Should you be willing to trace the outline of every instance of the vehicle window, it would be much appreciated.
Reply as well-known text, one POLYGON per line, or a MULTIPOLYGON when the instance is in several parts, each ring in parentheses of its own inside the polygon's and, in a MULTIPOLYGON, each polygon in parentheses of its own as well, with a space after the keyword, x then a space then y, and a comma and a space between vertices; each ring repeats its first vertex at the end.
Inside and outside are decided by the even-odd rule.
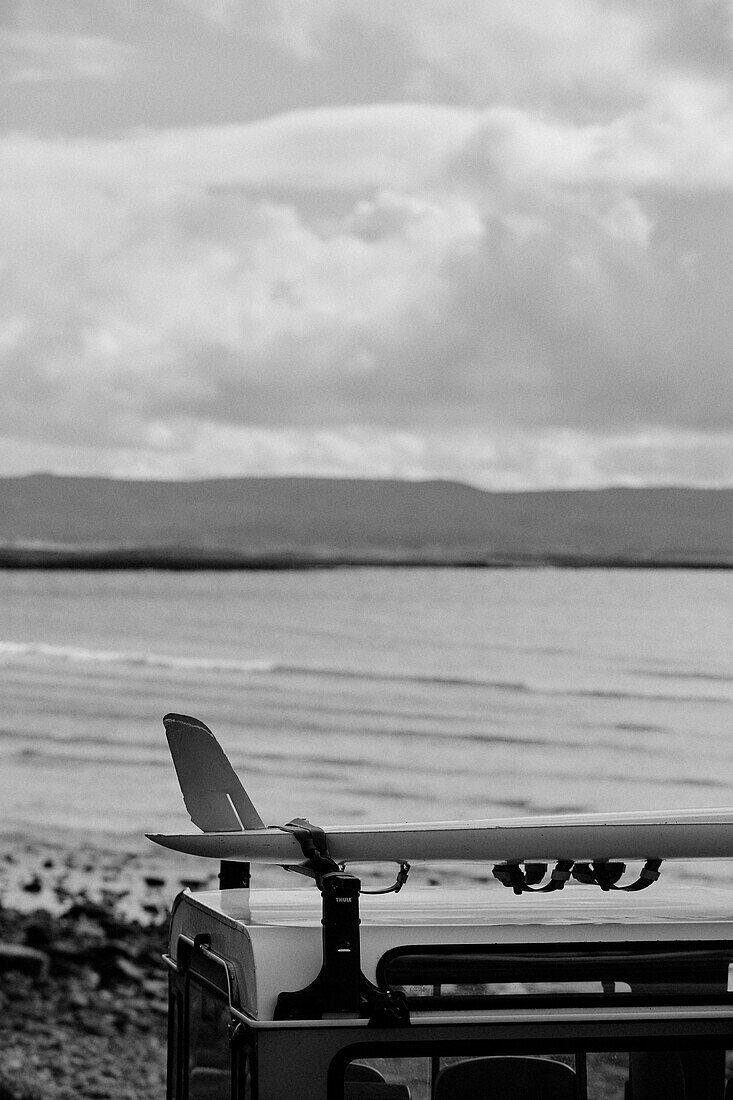
POLYGON ((647 1004, 656 1003, 732 1003, 730 975, 733 960, 730 944, 696 943, 675 948, 665 944, 648 944, 643 951, 617 944, 595 945, 593 951, 559 944, 516 948, 459 947, 404 947, 390 951, 380 960, 377 971, 379 985, 405 992, 411 1011, 422 1012, 489 1008, 500 1003, 502 1007, 570 1004, 589 1007, 601 1003, 647 1004))
POLYGON ((347 1066, 344 1073, 344 1100, 485 1100, 489 1097, 500 1097, 504 1100, 646 1100, 662 1097, 666 1100, 723 1100, 728 1080, 733 1080, 733 1057, 722 1050, 585 1051, 570 1053, 558 1052, 535 1054, 528 1050, 520 1055, 494 1055, 486 1057, 443 1056, 436 1052, 423 1057, 358 1057, 347 1066))
POLYGON ((431 1097, 431 1059, 423 1058, 389 1058, 363 1059, 359 1058, 346 1067, 344 1089, 344 1100, 411 1100, 431 1097))
POLYGON ((188 1014, 189 1030, 188 1053, 188 1100, 230 1100, 232 1087, 231 1068, 231 1051, 228 1031, 231 1018, 228 1005, 225 1000, 198 984, 194 979, 188 983, 188 1014))

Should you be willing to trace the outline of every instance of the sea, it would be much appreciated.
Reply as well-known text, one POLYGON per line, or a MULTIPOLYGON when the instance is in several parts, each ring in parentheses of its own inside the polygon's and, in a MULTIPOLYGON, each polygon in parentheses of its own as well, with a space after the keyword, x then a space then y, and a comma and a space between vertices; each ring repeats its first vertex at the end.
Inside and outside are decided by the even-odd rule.
POLYGON ((169 757, 161 718, 170 711, 198 716, 216 733, 266 822, 276 824, 300 815, 321 823, 463 819, 571 812, 733 806, 733 573, 711 570, 345 568, 301 571, 169 572, 0 571, 0 835, 6 839, 144 845, 143 832, 191 830, 169 757))

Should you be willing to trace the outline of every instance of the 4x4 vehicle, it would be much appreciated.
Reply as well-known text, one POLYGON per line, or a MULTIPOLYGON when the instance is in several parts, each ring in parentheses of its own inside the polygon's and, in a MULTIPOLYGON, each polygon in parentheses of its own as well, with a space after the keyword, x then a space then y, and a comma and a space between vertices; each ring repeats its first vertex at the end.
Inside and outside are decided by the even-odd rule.
POLYGON ((302 819, 266 828, 210 730, 195 719, 170 714, 164 721, 186 805, 202 833, 151 837, 170 848, 221 859, 220 891, 180 894, 173 906, 167 962, 170 974, 168 1100, 653 1100, 733 1100, 733 983, 733 894, 721 889, 655 885, 663 859, 733 858, 733 812, 717 811, 420 824, 318 828, 302 819), (409 870, 407 859, 427 859, 432 850, 440 860, 488 859, 496 879, 511 890, 441 887, 401 890, 409 870), (390 897, 366 894, 343 860, 396 860, 401 866, 390 897), (317 887, 283 890, 250 888, 249 859, 308 874, 317 887), (620 858, 646 858, 638 878, 629 880, 620 858))
POLYGON ((719 1100, 733 1095, 727 1076, 728 1051, 733 1048, 733 1000, 729 977, 733 954, 733 897, 722 890, 660 887, 645 895, 604 894, 580 884, 560 893, 506 900, 494 890, 414 889, 397 898, 361 898, 360 970, 369 985, 361 990, 351 982, 351 1003, 336 971, 333 990, 324 971, 324 952, 339 951, 339 932, 322 925, 322 902, 317 891, 236 889, 179 895, 173 911, 167 960, 170 970, 169 1100, 470 1100, 474 1097, 575 1100, 719 1100), (368 995, 372 985, 381 993, 402 994, 396 1007, 368 995))

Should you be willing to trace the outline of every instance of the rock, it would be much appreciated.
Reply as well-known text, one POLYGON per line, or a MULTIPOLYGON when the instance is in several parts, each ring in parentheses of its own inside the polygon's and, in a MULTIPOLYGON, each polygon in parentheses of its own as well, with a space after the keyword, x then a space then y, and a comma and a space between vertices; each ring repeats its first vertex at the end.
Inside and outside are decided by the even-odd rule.
POLYGON ((52 961, 54 970, 61 974, 77 974, 90 965, 88 949, 75 943, 66 941, 57 941, 48 946, 47 951, 52 961))
POLYGON ((85 1024, 86 1029, 89 1034, 110 1038, 116 1034, 116 1029, 113 1016, 108 1015, 94 1020, 86 1019, 85 1024))
POLYGON ((159 978, 146 978, 142 983, 142 990, 149 996, 157 998, 161 997, 166 992, 166 980, 164 974, 159 978))
POLYGON ((34 948, 18 944, 0 943, 0 973, 5 973, 9 971, 16 971, 34 977, 44 976, 48 973, 50 962, 49 956, 44 952, 34 948))
POLYGON ((25 932, 25 941, 28 946, 39 949, 47 949, 53 938, 55 930, 50 914, 39 913, 37 915, 39 919, 27 925, 25 932))
POLYGON ((107 948, 114 951, 120 956, 132 960, 136 959, 136 950, 129 942, 123 939, 112 939, 107 941, 107 948))
MULTIPOLYGON (((0 1100, 131 1100, 165 1098, 166 1034, 165 976, 159 959, 166 939, 165 927, 126 921, 80 894, 74 894, 72 914, 24 913, 0 908, 0 953, 6 940, 10 947, 23 946, 25 951, 14 953, 14 964, 21 954, 38 962, 37 955, 25 955, 29 948, 50 959, 50 971, 41 978, 16 970, 0 976, 0 1100), (100 955, 114 973, 107 987, 96 966, 100 955), (125 961, 134 968, 123 975, 125 961)), ((0 852, 0 872, 4 866, 0 852)))
POLYGON ((105 981, 131 981, 135 983, 140 983, 145 979, 146 975, 142 968, 129 957, 131 953, 128 947, 124 944, 124 954, 115 940, 104 944, 87 948, 83 953, 84 960, 90 964, 105 981))
POLYGON ((145 973, 141 968, 124 956, 118 956, 115 962, 115 966, 116 976, 126 978, 130 981, 141 985, 145 979, 145 973))

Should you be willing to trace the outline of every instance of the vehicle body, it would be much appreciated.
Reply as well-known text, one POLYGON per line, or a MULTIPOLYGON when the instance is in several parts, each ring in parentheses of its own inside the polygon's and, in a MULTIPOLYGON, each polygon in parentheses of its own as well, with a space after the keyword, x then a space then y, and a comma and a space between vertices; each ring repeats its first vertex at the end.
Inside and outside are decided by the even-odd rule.
MULTIPOLYGON (((169 950, 171 1010, 168 1100, 398 1100, 430 1100, 442 1073, 441 1097, 505 1096, 485 1084, 475 1094, 459 1081, 454 1091, 446 1091, 446 1066, 478 1058, 480 1072, 517 1068, 505 1058, 563 1061, 575 1071, 569 1095, 600 1100, 720 1098, 733 1095, 733 1085, 726 1086, 726 1051, 733 1049, 733 997, 729 988, 729 968, 733 960, 733 897, 724 891, 659 887, 642 895, 606 894, 579 884, 560 894, 507 897, 495 887, 465 890, 437 887, 406 890, 400 897, 361 897, 360 957, 366 980, 408 990, 409 1019, 385 1026, 347 1009, 296 1019, 277 1019, 279 994, 307 987, 321 971, 324 950, 321 899, 316 889, 271 890, 239 889, 179 895, 172 914, 169 950), (354 1080, 354 1063, 377 1071, 386 1082, 354 1080), (629 1075, 638 1080, 634 1092, 628 1087, 629 1075)), ((527 1090, 527 1100, 556 1093, 527 1090)))

